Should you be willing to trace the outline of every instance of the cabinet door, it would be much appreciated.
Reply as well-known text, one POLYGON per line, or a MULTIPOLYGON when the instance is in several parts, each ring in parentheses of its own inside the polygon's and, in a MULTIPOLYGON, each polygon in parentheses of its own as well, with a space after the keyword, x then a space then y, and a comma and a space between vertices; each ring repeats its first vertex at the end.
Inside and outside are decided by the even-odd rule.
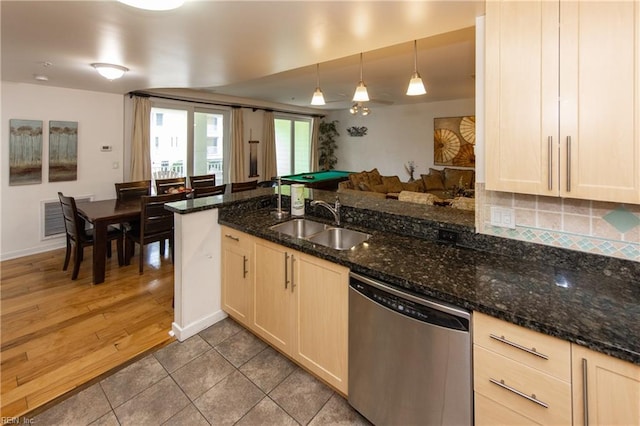
POLYGON ((246 326, 251 326, 252 305, 253 269, 253 237, 229 228, 222 228, 222 306, 227 313, 239 322, 246 326))
POLYGON ((573 416, 575 425, 640 425, 640 366, 605 355, 574 344, 572 348, 573 390, 573 416), (589 418, 585 422, 585 413, 589 418), (587 404, 583 404, 586 398, 587 404))
POLYGON ((560 126, 561 168, 569 167, 561 173, 561 196, 608 201, 640 203, 640 1, 562 1, 561 3, 560 126))
POLYGON ((348 391, 347 381, 348 343, 348 269, 344 267, 301 253, 295 253, 292 260, 294 267, 294 291, 296 303, 296 311, 297 341, 295 357, 301 364, 346 395, 348 391))
POLYGON ((256 238, 255 247, 255 255, 256 273, 254 289, 254 323, 252 329, 275 347, 287 354, 293 354, 293 340, 295 336, 294 329, 295 324, 294 311, 295 305, 291 285, 291 257, 293 250, 256 238))
POLYGON ((558 3, 544 1, 540 2, 488 1, 486 5, 486 68, 485 73, 486 93, 485 100, 486 122, 486 189, 533 194, 558 195, 558 154, 556 149, 558 142, 558 34, 558 3))

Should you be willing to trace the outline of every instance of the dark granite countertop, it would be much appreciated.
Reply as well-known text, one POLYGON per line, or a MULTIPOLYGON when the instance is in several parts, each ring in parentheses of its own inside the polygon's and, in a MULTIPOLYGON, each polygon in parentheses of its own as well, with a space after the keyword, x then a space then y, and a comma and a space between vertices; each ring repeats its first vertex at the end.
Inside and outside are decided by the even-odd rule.
MULTIPOLYGON (((637 262, 624 261, 560 249, 548 248, 474 234, 466 214, 451 222, 444 222, 429 213, 423 219, 415 216, 425 215, 425 205, 407 215, 408 206, 403 206, 403 217, 394 224, 395 212, 387 210, 385 202, 381 208, 384 221, 367 209, 373 206, 352 205, 343 209, 345 227, 365 231, 373 235, 367 243, 347 251, 338 251, 272 231, 268 227, 278 222, 270 213, 274 198, 271 188, 244 197, 235 199, 224 197, 207 202, 205 207, 185 204, 177 207, 178 212, 186 213, 200 209, 220 207, 219 223, 239 230, 348 267, 353 271, 369 276, 410 292, 435 298, 470 310, 477 311, 623 359, 640 365, 640 267, 637 262), (431 231, 439 228, 453 229, 460 232, 459 246, 438 242, 431 231), (427 224, 424 228, 417 226, 415 219, 427 224)), ((312 209, 307 203, 307 216, 313 215, 312 219, 329 222, 325 209, 312 209)), ((319 191, 312 195, 329 201, 336 194, 319 191)))

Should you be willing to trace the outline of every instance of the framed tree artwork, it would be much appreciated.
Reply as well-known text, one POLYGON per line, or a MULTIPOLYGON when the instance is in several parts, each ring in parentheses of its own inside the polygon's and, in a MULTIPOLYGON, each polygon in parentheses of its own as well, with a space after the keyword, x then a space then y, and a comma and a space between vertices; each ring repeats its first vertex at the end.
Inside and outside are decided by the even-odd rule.
POLYGON ((77 180, 77 163, 78 141, 78 123, 69 121, 49 121, 49 182, 70 181, 77 180))
POLYGON ((9 185, 17 185, 38 184, 42 182, 42 158, 43 142, 42 138, 43 130, 43 121, 39 120, 33 120, 11 119, 10 124, 9 147, 9 185))

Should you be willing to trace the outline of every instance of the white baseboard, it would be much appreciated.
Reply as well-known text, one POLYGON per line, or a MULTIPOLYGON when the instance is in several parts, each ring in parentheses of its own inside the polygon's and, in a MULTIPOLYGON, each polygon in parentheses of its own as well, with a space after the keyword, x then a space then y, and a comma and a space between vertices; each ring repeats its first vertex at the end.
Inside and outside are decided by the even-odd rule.
POLYGON ((63 235, 63 237, 56 240, 51 240, 40 246, 34 247, 27 249, 13 251, 0 253, 0 261, 8 260, 41 253, 63 248, 66 246, 66 242, 63 235))
POLYGON ((172 323, 172 329, 171 333, 181 342, 220 321, 224 319, 228 316, 224 311, 220 310, 183 327, 175 322, 172 323))

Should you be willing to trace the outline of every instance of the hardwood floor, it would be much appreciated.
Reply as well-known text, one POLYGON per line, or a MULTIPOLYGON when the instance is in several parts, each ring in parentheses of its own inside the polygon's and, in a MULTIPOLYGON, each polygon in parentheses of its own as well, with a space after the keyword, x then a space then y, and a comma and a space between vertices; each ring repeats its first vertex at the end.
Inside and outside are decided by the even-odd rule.
POLYGON ((28 413, 151 349, 175 340, 168 335, 173 319, 173 268, 168 247, 163 258, 159 254, 159 244, 155 243, 148 246, 145 252, 146 261, 143 275, 138 274, 137 251, 129 266, 118 267, 116 255, 107 260, 105 284, 93 285, 91 279, 91 248, 86 249, 78 279, 71 281, 72 264, 66 272, 61 270, 64 258, 63 249, 1 262, 0 303, 1 417, 14 417, 28 413))

